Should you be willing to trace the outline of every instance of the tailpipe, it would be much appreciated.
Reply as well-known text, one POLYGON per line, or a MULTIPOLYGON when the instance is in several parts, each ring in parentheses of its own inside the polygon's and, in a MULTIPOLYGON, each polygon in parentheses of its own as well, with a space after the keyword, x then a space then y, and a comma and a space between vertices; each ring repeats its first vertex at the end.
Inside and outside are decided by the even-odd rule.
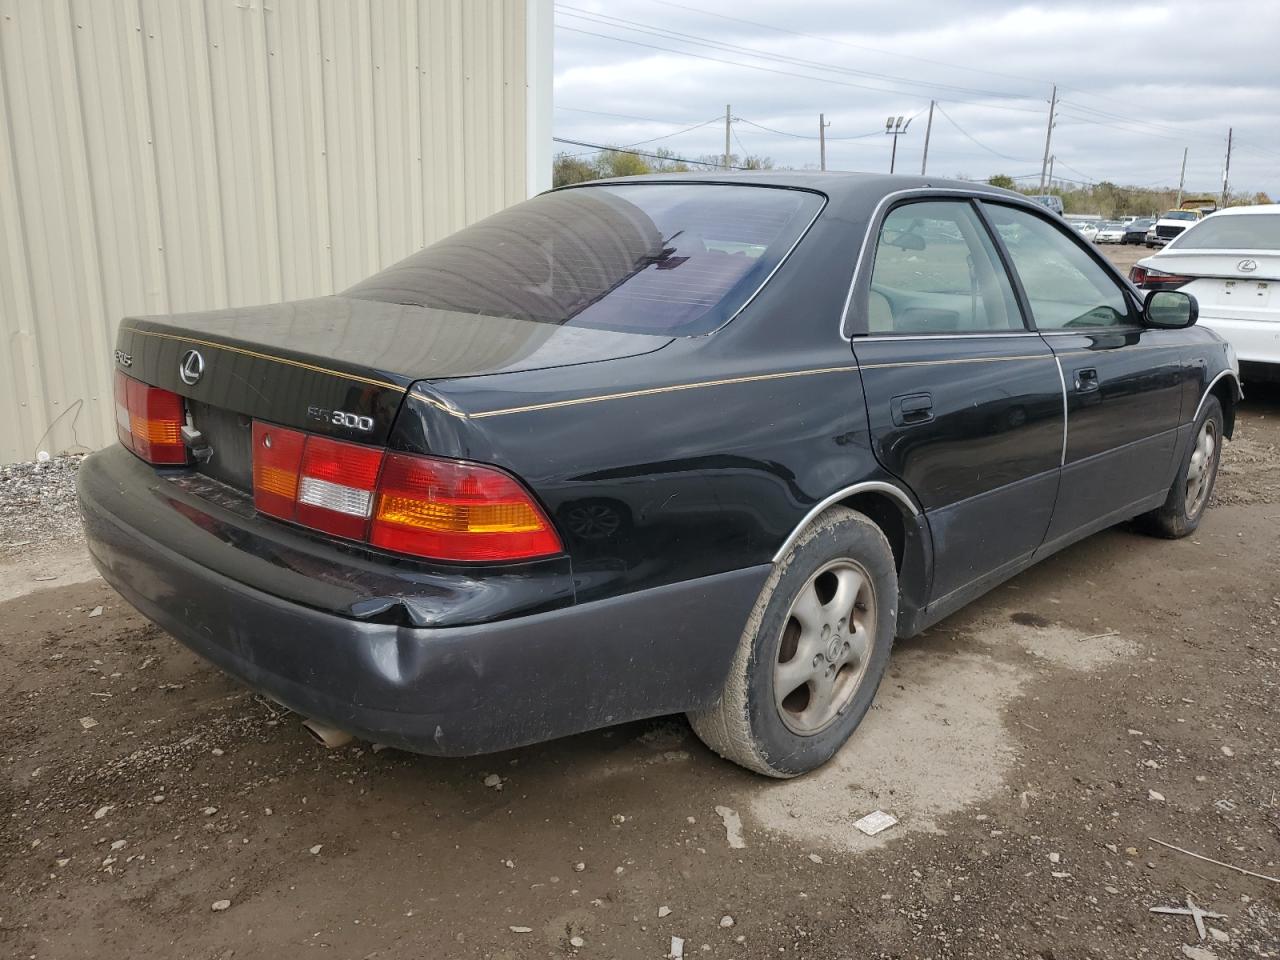
POLYGON ((328 749, 336 749, 344 746, 352 742, 354 738, 351 734, 311 718, 302 720, 302 727, 310 734, 313 739, 328 749))

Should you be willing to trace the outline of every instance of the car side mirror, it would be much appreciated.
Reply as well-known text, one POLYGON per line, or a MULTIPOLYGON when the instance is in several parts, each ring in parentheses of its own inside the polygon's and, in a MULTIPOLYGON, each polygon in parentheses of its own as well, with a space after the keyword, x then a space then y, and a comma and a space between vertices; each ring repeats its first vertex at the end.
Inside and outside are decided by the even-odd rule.
POLYGON ((1198 304, 1194 295, 1174 290, 1154 290, 1147 293, 1144 303, 1143 313, 1145 322, 1152 327, 1168 329, 1183 329, 1195 324, 1198 318, 1198 304))

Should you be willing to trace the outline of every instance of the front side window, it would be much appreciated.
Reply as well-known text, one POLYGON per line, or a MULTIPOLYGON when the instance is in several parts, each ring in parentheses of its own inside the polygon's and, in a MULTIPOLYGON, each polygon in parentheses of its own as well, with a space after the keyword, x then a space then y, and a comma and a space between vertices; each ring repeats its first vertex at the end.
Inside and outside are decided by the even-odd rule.
POLYGON ((1083 329, 1124 325, 1131 322, 1129 303, 1120 285, 1076 242, 1051 223, 1023 210, 997 204, 984 203, 984 208, 1004 242, 1025 290, 1037 328, 1044 330, 1083 329))
POLYGON ((967 200, 932 200, 906 203, 891 210, 879 230, 868 304, 868 332, 872 334, 905 334, 1007 332, 1025 330, 1012 287, 989 235, 967 200))
POLYGON ((1207 218, 1187 230, 1169 244, 1169 248, 1186 249, 1268 251, 1280 251, 1280 214, 1218 214, 1207 218))
POLYGON ((824 199, 817 194, 783 188, 685 183, 652 183, 589 186, 551 192, 514 206, 436 242, 346 291, 343 296, 557 324, 676 336, 693 336, 710 332, 731 318, 765 280, 820 211, 824 199))

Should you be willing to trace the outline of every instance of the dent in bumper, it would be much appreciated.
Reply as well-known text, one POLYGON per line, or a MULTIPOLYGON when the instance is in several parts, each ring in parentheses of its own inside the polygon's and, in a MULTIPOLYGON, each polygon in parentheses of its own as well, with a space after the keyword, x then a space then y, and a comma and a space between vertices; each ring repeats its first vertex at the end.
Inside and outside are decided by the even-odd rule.
POLYGON ((424 753, 460 756, 509 748, 629 720, 708 706, 718 696, 749 612, 771 568, 766 565, 578 605, 476 625, 421 628, 351 619, 290 602, 233 580, 195 562, 121 520, 81 491, 90 551, 103 576, 126 600, 201 656, 300 713, 317 718, 365 738, 424 753))

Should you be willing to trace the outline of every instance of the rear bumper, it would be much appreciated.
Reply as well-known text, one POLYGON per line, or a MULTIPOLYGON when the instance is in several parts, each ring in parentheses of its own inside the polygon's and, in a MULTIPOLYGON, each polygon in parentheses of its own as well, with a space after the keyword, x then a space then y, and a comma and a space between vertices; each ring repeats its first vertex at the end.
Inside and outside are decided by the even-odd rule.
MULTIPOLYGON (((296 711, 374 741, 429 754, 464 755, 501 750, 629 720, 708 706, 718 695, 748 615, 770 568, 762 566, 598 601, 470 625, 421 627, 343 616, 284 599, 213 570, 153 534, 168 529, 136 514, 137 497, 113 481, 122 465, 106 452, 89 457, 81 467, 79 490, 90 553, 105 579, 131 604, 205 659, 296 711)), ((459 580, 476 579, 464 571, 459 580)))
POLYGON ((1240 361, 1251 363, 1280 364, 1280 321, 1247 320, 1215 316, 1202 313, 1197 321, 1198 325, 1213 330, 1231 345, 1240 361))

